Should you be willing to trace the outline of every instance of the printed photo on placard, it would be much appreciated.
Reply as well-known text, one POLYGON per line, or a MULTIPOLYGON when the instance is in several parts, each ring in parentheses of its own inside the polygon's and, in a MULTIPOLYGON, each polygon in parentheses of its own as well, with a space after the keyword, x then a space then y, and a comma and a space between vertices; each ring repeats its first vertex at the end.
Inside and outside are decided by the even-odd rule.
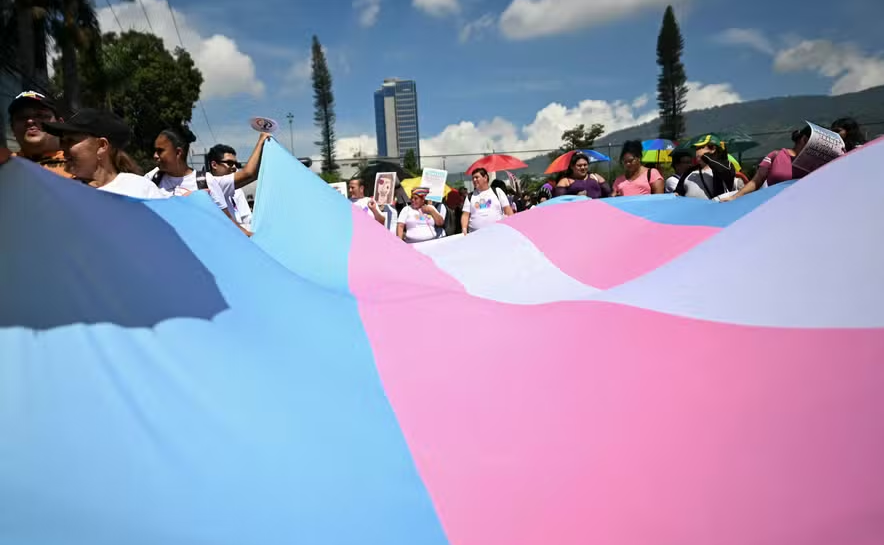
POLYGON ((339 182, 335 183, 328 184, 336 191, 346 198, 348 196, 347 187, 347 182, 339 182))
POLYGON ((375 181, 375 186, 373 198, 378 206, 385 205, 392 205, 394 200, 395 189, 398 178, 397 174, 392 171, 387 173, 377 173, 375 181))

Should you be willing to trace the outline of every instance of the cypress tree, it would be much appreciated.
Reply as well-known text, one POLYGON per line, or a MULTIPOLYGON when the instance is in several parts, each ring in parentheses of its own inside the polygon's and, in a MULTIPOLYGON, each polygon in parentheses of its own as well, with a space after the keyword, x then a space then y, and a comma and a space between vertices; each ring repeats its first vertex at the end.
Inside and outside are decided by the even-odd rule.
POLYGON ((334 98, 332 90, 332 79, 324 52, 318 38, 314 35, 312 41, 312 78, 314 94, 314 105, 315 109, 314 118, 315 124, 320 130, 320 140, 314 143, 320 147, 320 154, 322 158, 321 172, 325 174, 333 174, 340 168, 335 162, 335 143, 336 137, 334 127, 336 117, 334 111, 334 98))
POLYGON ((684 41, 673 11, 672 6, 668 6, 664 14, 662 25, 658 38, 657 49, 657 62, 661 70, 658 79, 657 97, 661 121, 659 134, 660 138, 676 141, 684 135, 686 130, 683 114, 686 105, 688 89, 686 85, 687 79, 684 66, 680 59, 684 48, 684 41))

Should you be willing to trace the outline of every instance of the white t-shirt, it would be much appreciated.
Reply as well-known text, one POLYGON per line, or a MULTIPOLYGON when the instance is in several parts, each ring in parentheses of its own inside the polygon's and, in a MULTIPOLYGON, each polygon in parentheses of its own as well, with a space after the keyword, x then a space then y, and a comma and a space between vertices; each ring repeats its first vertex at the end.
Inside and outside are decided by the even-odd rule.
POLYGON ((374 219, 374 215, 369 207, 369 203, 372 199, 369 197, 365 197, 358 199, 350 199, 353 205, 354 206, 363 210, 370 218, 374 219))
MULTIPOLYGON (((386 217, 385 224, 384 222, 385 227, 395 232, 397 215, 395 210, 396 209, 390 206, 382 205, 378 207, 379 212, 386 217)), ((372 198, 370 197, 364 197, 359 199, 350 199, 351 203, 356 207, 362 210, 374 221, 376 221, 374 214, 368 205, 372 198)))
POLYGON ((673 175, 668 178, 664 181, 665 189, 665 193, 674 193, 677 187, 680 177, 677 175, 673 175))
MULTIPOLYGON (((162 175, 158 189, 166 196, 185 196, 195 191, 198 191, 197 182, 197 171, 193 170, 184 177, 175 177, 167 175, 162 175)), ((228 208, 227 202, 225 198, 224 192, 218 182, 219 178, 226 178, 226 176, 220 177, 216 177, 210 173, 206 173, 206 181, 210 195, 213 200, 220 209, 224 210, 228 208)), ((153 177, 158 170, 155 168, 143 176, 152 183, 153 177)))
POLYGON ((469 231, 474 231, 499 221, 504 218, 504 207, 509 206, 509 202, 505 194, 499 190, 494 191, 490 188, 486 190, 466 198, 463 208, 464 213, 469 213, 469 231))
POLYGON ((237 222, 241 224, 245 229, 250 230, 252 211, 249 205, 244 192, 240 189, 236 189, 234 193, 233 206, 234 204, 234 216, 237 222))
POLYGON ((405 224, 405 241, 411 243, 422 242, 436 238, 435 222, 432 216, 410 206, 403 209, 398 218, 398 224, 405 224))
POLYGON ((141 176, 130 173, 119 173, 112 181, 98 188, 99 190, 121 195, 142 199, 160 199, 168 197, 160 191, 155 184, 141 176))

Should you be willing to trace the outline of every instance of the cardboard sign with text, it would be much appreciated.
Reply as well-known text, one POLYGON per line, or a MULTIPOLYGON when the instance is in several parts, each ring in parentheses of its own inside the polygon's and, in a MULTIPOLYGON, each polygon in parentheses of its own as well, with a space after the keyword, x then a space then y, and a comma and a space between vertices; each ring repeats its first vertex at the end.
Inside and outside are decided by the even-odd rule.
POLYGON ((811 134, 805 147, 793 160, 793 167, 808 172, 812 172, 832 160, 844 154, 845 145, 839 134, 809 122, 807 122, 811 129, 811 134))
POLYGON ((446 170, 428 168, 424 168, 421 183, 421 187, 425 187, 429 189, 429 193, 427 199, 434 202, 442 202, 444 195, 444 190, 448 175, 446 170))

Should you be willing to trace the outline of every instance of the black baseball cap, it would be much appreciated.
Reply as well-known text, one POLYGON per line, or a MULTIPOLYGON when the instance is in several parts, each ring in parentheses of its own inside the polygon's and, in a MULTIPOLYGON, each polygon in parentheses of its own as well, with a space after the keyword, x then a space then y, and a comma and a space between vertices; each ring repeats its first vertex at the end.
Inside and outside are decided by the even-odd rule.
POLYGON ((85 134, 96 137, 106 138, 112 146, 119 149, 123 148, 128 144, 130 137, 130 130, 123 120, 111 112, 89 108, 83 108, 67 121, 62 123, 43 123, 43 131, 56 136, 62 136, 66 134, 85 134))
POLYGON ((34 106, 44 108, 52 111, 54 115, 58 115, 55 104, 48 98, 44 95, 35 91, 24 91, 15 97, 8 107, 8 113, 10 117, 17 111, 27 106, 34 106))

